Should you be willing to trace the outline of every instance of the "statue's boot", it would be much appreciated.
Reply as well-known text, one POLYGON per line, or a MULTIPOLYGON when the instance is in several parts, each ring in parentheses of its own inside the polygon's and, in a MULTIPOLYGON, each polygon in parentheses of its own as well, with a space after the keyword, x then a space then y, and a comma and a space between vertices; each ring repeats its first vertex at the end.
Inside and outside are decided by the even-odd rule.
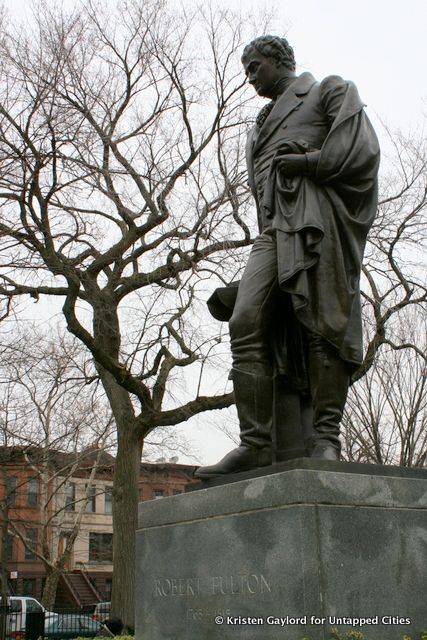
POLYGON ((340 437, 340 425, 346 400, 350 378, 347 365, 331 347, 326 347, 323 352, 310 349, 309 373, 310 379, 310 386, 313 404, 313 416, 315 435, 312 441, 310 458, 339 461, 341 449, 340 437))
POLYGON ((271 438, 273 391, 272 377, 256 375, 233 368, 232 376, 236 406, 240 425, 240 436, 241 442, 239 446, 231 451, 215 465, 200 467, 194 472, 194 478, 205 479, 246 471, 260 467, 270 465, 272 461, 271 438))

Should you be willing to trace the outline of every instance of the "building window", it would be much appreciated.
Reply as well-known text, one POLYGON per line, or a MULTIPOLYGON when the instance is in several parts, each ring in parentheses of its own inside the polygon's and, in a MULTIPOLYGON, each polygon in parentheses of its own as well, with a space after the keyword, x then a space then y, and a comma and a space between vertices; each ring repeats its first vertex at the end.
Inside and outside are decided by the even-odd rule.
POLYGON ((29 478, 27 486, 27 504, 30 506, 37 506, 38 502, 39 486, 39 482, 37 478, 29 478))
POLYGON ((173 490, 173 495, 179 495, 183 493, 183 491, 178 489, 174 489, 176 490, 173 490))
MULTIPOLYGON (((36 594, 36 579, 34 578, 24 578, 22 584, 22 588, 24 596, 35 596, 36 594)), ((27 611, 29 610, 28 603, 27 604, 27 611)))
POLYGON ((86 484, 87 499, 88 499, 86 507, 86 512, 91 513, 95 513, 96 511, 96 487, 93 486, 89 488, 86 484))
POLYGON ((104 496, 105 502, 105 506, 104 510, 105 514, 112 514, 112 500, 113 502, 112 487, 110 486, 106 486, 105 489, 104 496))
POLYGON ((9 562, 14 560, 14 535, 8 532, 6 538, 5 553, 6 561, 10 561, 9 562))
POLYGON ((104 562, 112 563, 113 559, 113 533, 100 533, 90 532, 89 537, 89 562, 104 562))
POLYGON ((75 509, 75 501, 76 487, 75 483, 68 483, 65 490, 65 511, 74 511, 75 509))
POLYGON ((160 489, 154 489, 153 494, 155 499, 162 498, 163 498, 165 494, 164 495, 164 490, 160 489))
POLYGON ((35 550, 37 545, 37 530, 32 528, 27 528, 25 532, 26 537, 26 541, 29 547, 25 546, 25 560, 35 560, 36 558, 35 550))
POLYGON ((16 493, 17 483, 17 477, 13 476, 8 476, 6 479, 6 496, 7 506, 10 507, 14 506, 16 503, 16 499, 17 491, 16 493))
POLYGON ((104 595, 106 602, 111 601, 112 589, 112 579, 107 578, 105 582, 105 586, 104 595))

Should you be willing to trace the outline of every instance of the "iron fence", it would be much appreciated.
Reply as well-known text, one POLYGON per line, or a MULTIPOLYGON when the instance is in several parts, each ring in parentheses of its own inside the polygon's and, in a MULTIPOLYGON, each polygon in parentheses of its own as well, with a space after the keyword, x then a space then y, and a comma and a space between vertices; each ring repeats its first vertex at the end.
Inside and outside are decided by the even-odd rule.
POLYGON ((78 637, 94 638, 101 630, 103 626, 89 613, 80 611, 40 612, 15 612, 0 605, 0 640, 71 640, 78 637))

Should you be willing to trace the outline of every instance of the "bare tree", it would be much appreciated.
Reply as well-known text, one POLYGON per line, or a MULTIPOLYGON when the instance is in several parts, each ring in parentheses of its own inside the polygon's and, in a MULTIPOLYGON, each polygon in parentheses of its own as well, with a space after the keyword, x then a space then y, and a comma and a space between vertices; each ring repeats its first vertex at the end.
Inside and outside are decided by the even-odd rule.
POLYGON ((407 136, 398 131, 387 134, 394 150, 387 160, 387 171, 383 172, 380 185, 380 199, 377 218, 371 230, 364 261, 363 271, 364 279, 362 291, 364 302, 364 316, 367 339, 367 347, 365 359, 356 376, 357 380, 362 377, 374 363, 376 354, 381 345, 387 345, 393 349, 414 349, 422 358, 425 354, 410 338, 411 334, 419 337, 419 333, 413 333, 413 322, 406 328, 407 324, 399 320, 407 311, 411 315, 411 309, 417 309, 419 315, 425 314, 427 298, 425 249, 427 236, 427 146, 424 134, 407 136))
POLYGON ((392 152, 386 159, 387 171, 383 172, 380 184, 380 199, 377 218, 371 231, 364 261, 362 288, 365 333, 367 346, 364 362, 355 376, 356 382, 350 393, 344 420, 345 451, 349 460, 409 466, 423 466, 426 461, 426 369, 427 349, 425 326, 427 294, 425 250, 427 233, 427 147, 425 137, 387 131, 392 152))
POLYGON ((0 367, 0 450, 1 472, 0 481, 3 497, 1 504, 3 560, 5 555, 8 536, 12 535, 21 542, 28 551, 43 562, 46 576, 42 599, 47 608, 53 608, 59 578, 71 556, 76 538, 79 534, 88 499, 106 447, 112 444, 112 417, 94 388, 89 388, 87 376, 81 374, 85 367, 82 357, 82 346, 76 341, 63 337, 57 342, 33 330, 33 342, 29 343, 25 336, 20 340, 16 332, 9 337, 9 344, 2 344, 2 363, 0 367), (87 477, 84 490, 72 508, 72 514, 68 513, 69 504, 66 498, 66 487, 75 476, 83 473, 87 477), (15 503, 21 494, 28 494, 31 483, 35 483, 34 504, 37 508, 37 523, 34 519, 34 509, 27 510, 21 503, 18 508, 15 503), (38 535, 34 538, 28 535, 28 530, 36 525, 38 535), (12 477, 16 481, 10 488, 8 481, 12 477), (11 468, 20 471, 17 475, 11 474, 11 468), (93 442, 97 445, 93 452, 93 442))
MULTIPOLYGON (((402 348, 394 348, 387 343, 380 348, 370 369, 354 386, 350 392, 343 422, 345 441, 344 450, 347 458, 352 461, 382 464, 396 464, 402 466, 424 466, 427 460, 427 348, 424 317, 415 308, 408 312, 404 313, 399 322, 403 326, 395 328, 395 340, 404 336, 409 346, 402 348)), ((394 335, 389 327, 390 339, 394 335)))
POLYGON ((243 168, 244 140, 249 115, 238 55, 247 36, 242 34, 242 20, 226 14, 171 12, 163 3, 127 1, 116 6, 116 14, 90 2, 68 14, 44 6, 37 12, 35 33, 3 34, 1 46, 0 150, 0 185, 2 253, 0 268, 4 316, 11 312, 16 297, 29 295, 36 299, 44 295, 60 298, 67 327, 91 352, 117 424, 118 444, 114 494, 114 560, 113 608, 131 625, 133 620, 133 566, 138 474, 143 440, 155 427, 177 424, 203 411, 231 405, 231 393, 203 394, 203 389, 173 401, 173 389, 184 367, 196 367, 215 339, 205 337, 194 310, 200 307, 207 279, 225 281, 233 279, 241 263, 228 259, 234 249, 251 244, 251 232, 244 220, 250 201, 243 168))

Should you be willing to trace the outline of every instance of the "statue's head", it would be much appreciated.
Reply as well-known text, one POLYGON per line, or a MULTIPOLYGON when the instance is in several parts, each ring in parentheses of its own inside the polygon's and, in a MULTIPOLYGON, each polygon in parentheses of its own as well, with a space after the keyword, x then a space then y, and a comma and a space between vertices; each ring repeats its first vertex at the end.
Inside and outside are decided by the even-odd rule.
POLYGON ((276 99, 278 94, 283 90, 283 83, 288 78, 295 75, 295 61, 293 51, 286 39, 268 35, 259 37, 248 44, 243 51, 242 60, 243 65, 248 82, 254 87, 259 96, 272 99, 276 99))
POLYGON ((281 38, 277 36, 265 35, 256 38, 249 43, 244 49, 241 60, 244 65, 250 54, 256 52, 267 58, 272 59, 278 67, 283 66, 291 71, 295 71, 296 66, 293 48, 289 44, 285 38, 281 38))

